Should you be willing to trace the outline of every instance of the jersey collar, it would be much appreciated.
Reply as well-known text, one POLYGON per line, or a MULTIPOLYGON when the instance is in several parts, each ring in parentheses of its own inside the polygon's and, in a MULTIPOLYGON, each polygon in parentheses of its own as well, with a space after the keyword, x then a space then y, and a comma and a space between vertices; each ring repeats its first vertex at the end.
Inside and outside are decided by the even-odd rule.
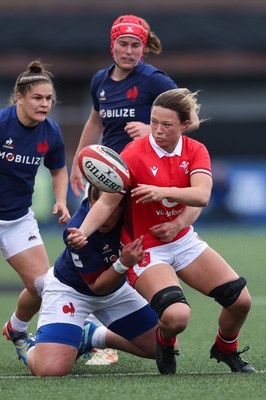
POLYGON ((169 153, 167 152, 159 146, 156 143, 152 135, 151 133, 149 136, 149 140, 152 147, 160 159, 161 158, 165 156, 170 157, 177 155, 177 156, 181 156, 182 148, 182 144, 183 140, 182 135, 180 138, 177 145, 172 153, 169 153))

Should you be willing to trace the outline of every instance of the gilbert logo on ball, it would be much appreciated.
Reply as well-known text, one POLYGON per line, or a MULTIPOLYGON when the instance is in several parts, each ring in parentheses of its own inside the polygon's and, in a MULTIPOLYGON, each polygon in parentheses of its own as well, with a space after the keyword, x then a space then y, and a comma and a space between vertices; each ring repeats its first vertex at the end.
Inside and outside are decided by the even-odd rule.
POLYGON ((87 146, 80 151, 78 158, 79 166, 83 176, 88 182, 102 191, 109 192, 120 192, 127 188, 130 176, 129 171, 125 163, 118 153, 107 147, 97 144, 87 146))

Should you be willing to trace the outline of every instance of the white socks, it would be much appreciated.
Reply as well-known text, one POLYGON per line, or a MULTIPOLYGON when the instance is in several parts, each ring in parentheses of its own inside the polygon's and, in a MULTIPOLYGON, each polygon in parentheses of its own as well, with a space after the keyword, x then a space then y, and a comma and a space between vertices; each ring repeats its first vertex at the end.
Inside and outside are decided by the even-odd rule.
POLYGON ((29 325, 30 321, 26 322, 19 320, 16 316, 14 312, 10 319, 10 321, 12 329, 18 332, 23 332, 27 331, 27 329, 29 325))
POLYGON ((92 339, 91 343, 93 348, 98 348, 102 349, 106 348, 105 341, 105 340, 107 329, 105 326, 99 326, 95 331, 92 337, 92 339))

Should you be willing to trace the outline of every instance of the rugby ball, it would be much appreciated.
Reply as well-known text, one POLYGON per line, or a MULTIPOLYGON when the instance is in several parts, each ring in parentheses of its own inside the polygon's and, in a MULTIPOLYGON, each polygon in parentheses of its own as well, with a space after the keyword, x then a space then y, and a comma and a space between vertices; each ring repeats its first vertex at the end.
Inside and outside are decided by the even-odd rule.
POLYGON ((129 171, 125 163, 118 153, 111 149, 102 145, 96 144, 87 146, 80 151, 78 158, 79 167, 83 176, 88 182, 102 191, 107 192, 112 192, 114 193, 126 190, 128 185, 130 176, 129 171))

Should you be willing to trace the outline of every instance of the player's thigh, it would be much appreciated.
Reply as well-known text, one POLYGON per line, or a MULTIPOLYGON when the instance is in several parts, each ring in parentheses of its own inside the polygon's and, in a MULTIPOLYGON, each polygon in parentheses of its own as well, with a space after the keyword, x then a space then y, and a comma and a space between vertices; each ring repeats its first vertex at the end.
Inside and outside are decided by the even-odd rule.
POLYGON ((136 281, 135 285, 135 289, 144 297, 150 302, 153 296, 158 292, 163 289, 167 287, 174 286, 180 286, 179 280, 173 268, 169 265, 165 263, 162 263, 154 265, 144 269, 146 270, 140 275, 136 281))
POLYGON ((49 259, 44 246, 42 238, 40 234, 38 224, 33 212, 30 209, 27 214, 19 220, 11 221, 9 225, 1 226, 1 239, 0 243, 1 249, 5 258, 8 262, 16 271, 20 276, 25 284, 30 289, 34 287, 34 282, 36 278, 46 273, 50 266, 49 259))
POLYGON ((78 292, 74 289, 60 282, 54 275, 54 270, 52 267, 46 275, 42 295, 42 306, 39 313, 38 324, 38 329, 45 326, 51 326, 51 331, 46 328, 44 334, 42 329, 41 335, 45 335, 41 342, 45 342, 48 336, 48 342, 54 342, 54 333, 64 337, 66 334, 70 337, 76 335, 76 332, 71 330, 78 326, 82 330, 86 318, 92 311, 89 297, 78 292), (62 331, 60 330, 60 326, 62 326, 62 331), (59 324, 56 328, 55 324, 59 324))
MULTIPOLYGON (((11 263, 13 260, 14 267, 17 268, 18 263, 15 262, 13 257, 30 249, 35 247, 42 246, 42 253, 39 252, 38 256, 42 256, 47 262, 49 257, 45 256, 43 241, 39 229, 37 221, 34 216, 34 214, 30 209, 27 214, 21 218, 17 220, 9 221, 0 221, 0 248, 2 252, 5 259, 11 263)), ((40 263, 42 266, 43 261, 41 258, 40 263)), ((25 252, 26 256, 31 253, 26 253, 25 252)), ((31 262, 31 261, 28 256, 28 261, 31 262)), ((38 263, 38 260, 35 259, 35 262, 38 263)))
POLYGON ((178 277, 188 285, 204 294, 208 295, 212 289, 227 282, 229 282, 238 279, 238 275, 222 257, 215 251, 212 248, 208 247, 189 265, 183 269, 177 272, 178 277))
POLYGON ((75 347, 69 345, 56 343, 37 343, 28 353, 28 365, 31 371, 34 375, 47 376, 59 376, 68 374, 72 369, 76 359, 78 351, 75 347))
POLYGON ((29 284, 34 283, 35 279, 40 276, 45 274, 48 270, 50 266, 49 261, 44 245, 40 244, 41 245, 34 246, 22 251, 8 259, 9 264, 13 267, 20 276, 25 284, 29 284))

